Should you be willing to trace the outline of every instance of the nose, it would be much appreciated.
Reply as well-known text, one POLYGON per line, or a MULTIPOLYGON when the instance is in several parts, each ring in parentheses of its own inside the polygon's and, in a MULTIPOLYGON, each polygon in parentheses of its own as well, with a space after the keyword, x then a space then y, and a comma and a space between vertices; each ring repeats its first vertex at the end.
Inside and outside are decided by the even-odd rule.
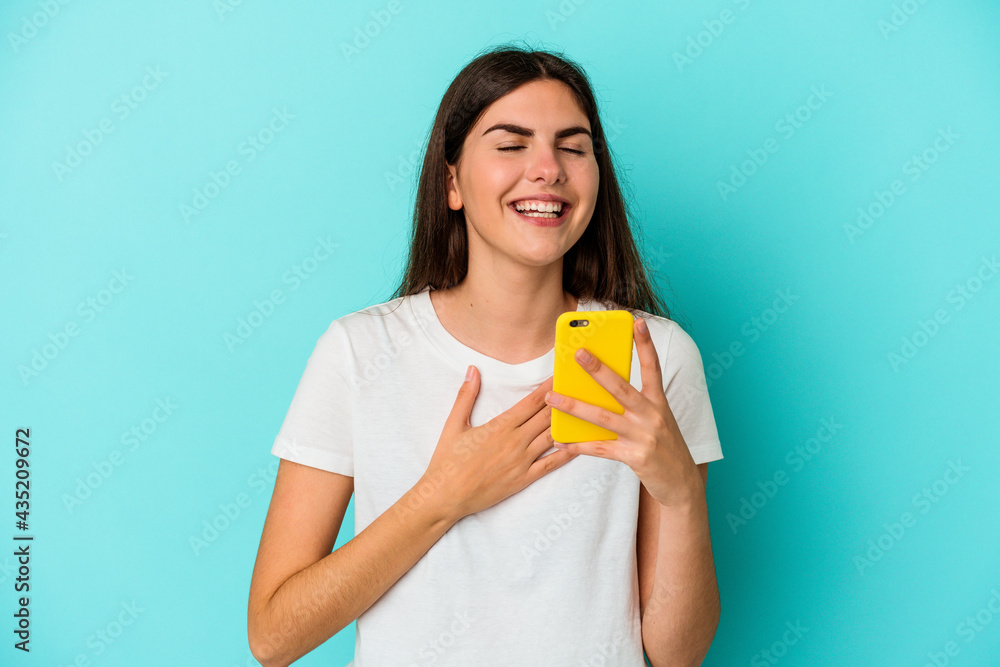
POLYGON ((531 181, 535 181, 540 178, 547 183, 553 183, 566 178, 558 155, 555 148, 548 146, 540 146, 537 150, 533 151, 532 159, 527 169, 526 177, 531 181))

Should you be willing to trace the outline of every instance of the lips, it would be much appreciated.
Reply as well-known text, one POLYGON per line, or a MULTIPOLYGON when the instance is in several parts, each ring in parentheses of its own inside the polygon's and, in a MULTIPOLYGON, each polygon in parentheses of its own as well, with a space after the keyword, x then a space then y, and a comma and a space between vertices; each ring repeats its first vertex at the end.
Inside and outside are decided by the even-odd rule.
POLYGON ((544 193, 535 193, 537 194, 524 196, 518 200, 514 200, 510 202, 512 204, 523 201, 529 201, 536 200, 534 201, 557 202, 561 203, 565 206, 570 205, 566 200, 558 196, 544 193))

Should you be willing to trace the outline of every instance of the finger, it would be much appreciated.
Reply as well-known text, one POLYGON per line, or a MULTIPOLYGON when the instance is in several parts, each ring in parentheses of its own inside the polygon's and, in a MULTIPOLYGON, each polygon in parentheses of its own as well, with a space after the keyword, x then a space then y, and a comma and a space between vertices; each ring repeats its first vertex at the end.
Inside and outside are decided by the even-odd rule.
POLYGON ((634 324, 634 335, 640 367, 640 371, 643 388, 659 388, 662 393, 662 372, 656 349, 648 329, 648 325, 644 318, 637 318, 634 324))
POLYGON ((559 451, 576 455, 581 454, 611 460, 619 461, 625 463, 624 456, 628 451, 617 441, 599 440, 571 443, 560 443, 559 451))
POLYGON ((553 382, 553 375, 543 381, 538 387, 523 398, 503 414, 515 427, 519 427, 527 422, 540 410, 546 406, 544 397, 546 392, 551 389, 553 382))
POLYGON ((578 455, 576 454, 560 450, 536 460, 528 469, 528 478, 533 482, 548 473, 564 465, 578 455))
POLYGON ((471 415, 480 387, 480 376, 477 368, 472 365, 472 377, 468 380, 464 380, 458 391, 457 397, 445 423, 445 429, 451 429, 460 432, 471 428, 471 415))
MULTIPOLYGON (((528 443, 527 452, 531 460, 535 460, 540 456, 554 447, 554 441, 551 432, 551 419, 548 419, 546 425, 541 432, 532 440, 528 443)), ((551 410, 547 410, 548 413, 551 414, 551 410)))
MULTIPOLYGON (((638 410, 643 400, 639 392, 627 381, 613 369, 604 363, 592 352, 583 348, 579 348, 591 354, 588 360, 580 359, 581 352, 577 352, 574 357, 574 361, 578 364, 624 409, 638 410)), ((619 409, 606 397, 601 397, 605 399, 598 404, 617 413, 619 409)), ((561 409, 561 404, 557 407, 561 409)))
POLYGON ((527 421, 519 427, 520 434, 526 441, 529 448, 532 443, 541 434, 548 430, 551 424, 551 419, 552 411, 548 406, 543 403, 541 409, 527 421))
POLYGON ((580 361, 578 352, 577 361, 594 379, 598 384, 608 391, 611 397, 602 396, 597 399, 598 403, 592 403, 553 391, 549 392, 546 401, 552 408, 574 416, 612 431, 620 436, 627 435, 628 422, 623 415, 627 409, 634 413, 639 412, 645 399, 632 385, 592 354, 589 361, 580 361))
POLYGON ((623 414, 567 396, 560 395, 560 401, 557 406, 553 406, 553 411, 558 410, 611 431, 620 437, 627 437, 630 433, 631 423, 623 414))

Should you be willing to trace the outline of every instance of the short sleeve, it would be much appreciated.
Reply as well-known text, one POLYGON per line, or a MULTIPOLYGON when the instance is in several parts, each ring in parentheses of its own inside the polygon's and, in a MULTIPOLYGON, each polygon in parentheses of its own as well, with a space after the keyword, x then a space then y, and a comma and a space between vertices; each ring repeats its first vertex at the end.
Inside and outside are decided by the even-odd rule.
POLYGON ((665 358, 665 363, 661 363, 666 398, 696 465, 724 458, 708 391, 702 359, 698 348, 691 336, 672 320, 665 358))
POLYGON ((335 320, 318 340, 308 360, 285 417, 270 452, 281 458, 320 469, 353 477, 353 452, 351 410, 351 385, 345 378, 351 367, 349 363, 352 353, 347 334, 341 322, 335 320))

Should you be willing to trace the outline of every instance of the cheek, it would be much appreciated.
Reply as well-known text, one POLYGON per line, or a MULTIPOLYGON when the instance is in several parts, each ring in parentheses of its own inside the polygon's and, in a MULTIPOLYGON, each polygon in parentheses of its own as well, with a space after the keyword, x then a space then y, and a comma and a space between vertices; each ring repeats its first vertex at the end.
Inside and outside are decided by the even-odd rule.
POLYGON ((575 187, 581 195, 588 194, 595 197, 600 178, 600 172, 596 161, 591 160, 587 162, 574 164, 569 175, 575 185, 575 187))
POLYGON ((580 198, 580 204, 582 209, 588 209, 593 210, 597 200, 600 177, 599 171, 596 165, 592 167, 586 167, 581 169, 578 173, 574 174, 574 188, 580 198))
POLYGON ((600 172, 596 162, 590 164, 587 176, 591 184, 595 199, 597 190, 600 180, 600 172))
POLYGON ((476 200, 479 208, 484 210, 493 209, 502 205, 504 198, 509 195, 517 185, 519 173, 507 164, 486 161, 476 166, 475 176, 466 183, 467 192, 476 200))
POLYGON ((477 230, 482 236, 491 237, 501 232, 507 224, 504 220, 505 211, 504 200, 513 193, 518 185, 518 173, 512 174, 509 166, 484 162, 479 165, 479 170, 473 180, 466 183, 467 206, 465 211, 470 214, 477 230))
POLYGON ((484 181, 490 192, 495 200, 502 199, 510 194, 516 187, 522 175, 521 169, 511 161, 509 162, 501 162, 493 164, 488 171, 484 171, 484 181))

